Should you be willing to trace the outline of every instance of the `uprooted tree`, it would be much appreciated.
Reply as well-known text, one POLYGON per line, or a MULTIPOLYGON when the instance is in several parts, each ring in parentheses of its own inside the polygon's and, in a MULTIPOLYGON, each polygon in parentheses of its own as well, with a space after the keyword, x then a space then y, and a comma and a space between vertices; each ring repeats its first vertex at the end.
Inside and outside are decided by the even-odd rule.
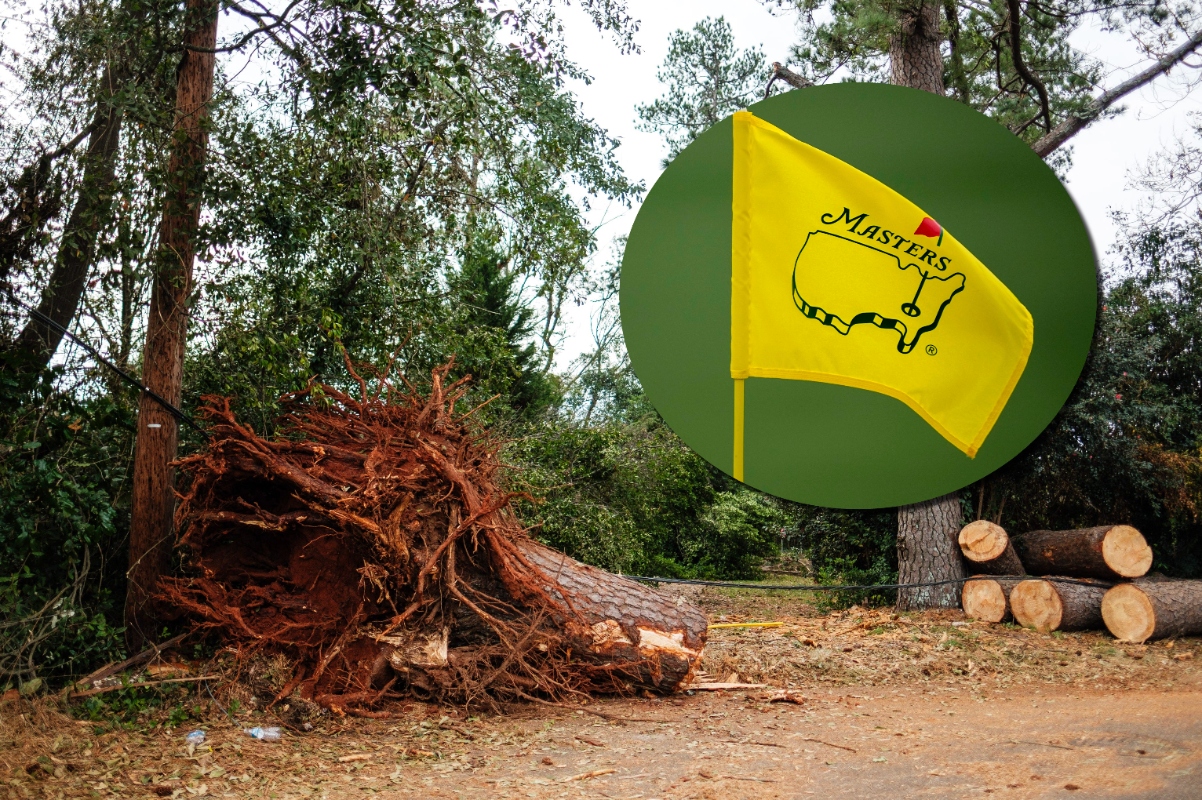
POLYGON ((296 690, 323 706, 369 715, 377 703, 402 693, 467 702, 536 697, 562 697, 581 692, 672 691, 691 676, 706 641, 706 617, 698 609, 629 580, 580 563, 533 541, 509 508, 512 495, 500 489, 496 442, 456 411, 466 379, 446 385, 447 366, 435 371, 427 397, 377 376, 374 389, 352 369, 361 389, 358 399, 319 382, 286 398, 277 436, 265 439, 237 421, 227 399, 210 397, 202 412, 213 427, 209 447, 178 462, 189 483, 175 517, 191 576, 162 579, 160 601, 246 652, 267 651, 291 655, 297 668, 281 697, 296 690))

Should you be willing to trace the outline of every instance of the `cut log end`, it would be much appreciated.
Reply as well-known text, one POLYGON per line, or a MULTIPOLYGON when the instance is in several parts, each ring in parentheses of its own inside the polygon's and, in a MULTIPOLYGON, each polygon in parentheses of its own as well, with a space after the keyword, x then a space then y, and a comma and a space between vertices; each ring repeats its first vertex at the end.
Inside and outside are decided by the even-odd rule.
POLYGON ((991 561, 1001 556, 1009 544, 1009 537, 1001 526, 986 520, 977 520, 966 525, 960 532, 958 539, 962 553, 970 561, 979 563, 991 561))
POLYGON ((1141 643, 1152 637, 1156 626, 1156 614, 1152 603, 1146 594, 1138 586, 1131 584, 1120 584, 1109 590, 1104 597, 1102 603, 1102 615, 1108 629, 1118 639, 1125 642, 1141 643))
POLYGON ((1117 525, 1108 530, 1102 543, 1102 556, 1107 565, 1122 577, 1133 578, 1145 575, 1151 567, 1153 559, 1152 551, 1142 534, 1136 528, 1126 525, 1117 525))
POLYGON ((1041 580, 1026 580, 1019 583, 1010 594, 1010 606, 1016 622, 1025 627, 1029 627, 1045 633, 1056 630, 1060 627, 1063 610, 1063 606, 1059 595, 1050 582, 1041 580))
POLYGON ((986 578, 969 580, 964 585, 962 593, 962 607, 967 617, 990 623, 1000 623, 1007 615, 1007 598, 1002 586, 998 581, 986 578))

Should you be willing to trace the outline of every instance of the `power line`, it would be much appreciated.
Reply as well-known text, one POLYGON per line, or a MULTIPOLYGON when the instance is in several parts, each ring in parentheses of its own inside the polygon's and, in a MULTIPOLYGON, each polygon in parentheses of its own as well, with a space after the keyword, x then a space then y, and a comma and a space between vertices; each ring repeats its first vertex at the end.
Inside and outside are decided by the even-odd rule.
POLYGON ((185 422, 205 438, 210 439, 211 435, 198 424, 192 417, 146 386, 136 378, 112 362, 88 343, 65 327, 36 309, 31 307, 9 292, 9 299, 27 310, 33 319, 65 336, 83 349, 96 360, 114 372, 126 382, 135 387, 166 410, 179 421, 185 422))
POLYGON ((629 579, 642 582, 711 586, 725 588, 735 588, 769 590, 814 591, 837 591, 914 588, 931 587, 964 583, 971 580, 1014 579, 1020 580, 1035 579, 1059 583, 1082 585, 1109 589, 1113 584, 1101 581, 1094 581, 1069 578, 1022 575, 976 576, 964 578, 930 582, 865 585, 810 585, 796 584, 772 585, 693 579, 684 579, 625 575, 629 579))

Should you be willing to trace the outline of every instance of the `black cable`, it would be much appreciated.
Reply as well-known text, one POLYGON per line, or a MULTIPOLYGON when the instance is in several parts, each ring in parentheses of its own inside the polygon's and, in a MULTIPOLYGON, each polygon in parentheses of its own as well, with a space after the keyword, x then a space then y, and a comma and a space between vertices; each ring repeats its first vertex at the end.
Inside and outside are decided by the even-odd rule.
POLYGON ((125 381, 138 389, 165 409, 178 420, 186 423, 207 439, 211 438, 210 434, 199 425, 194 419, 109 360, 89 344, 63 326, 9 293, 9 298, 29 312, 32 318, 64 335, 83 349, 99 362, 113 371, 125 381))
POLYGON ((1003 579, 1036 579, 1054 582, 1098 587, 1109 588, 1114 584, 1100 581, 1093 581, 1068 578, 1021 575, 1007 576, 979 576, 931 582, 870 585, 804 585, 798 584, 772 585, 690 579, 682 579, 625 575, 628 579, 650 583, 660 583, 683 584, 735 588, 770 590, 816 591, 835 591, 914 588, 959 584, 972 580, 1003 579))

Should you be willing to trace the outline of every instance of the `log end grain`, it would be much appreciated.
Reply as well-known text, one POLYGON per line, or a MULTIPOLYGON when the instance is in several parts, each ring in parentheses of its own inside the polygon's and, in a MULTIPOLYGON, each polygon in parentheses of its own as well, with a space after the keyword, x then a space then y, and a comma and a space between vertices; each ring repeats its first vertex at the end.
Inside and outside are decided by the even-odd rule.
POLYGON ((1063 615, 1063 606, 1059 595, 1050 582, 1041 580, 1026 580, 1019 583, 1010 594, 1010 605, 1015 621, 1024 627, 1033 628, 1044 633, 1058 629, 1063 615))
POLYGON ((967 560, 978 563, 991 561, 1000 557, 1009 544, 1009 537, 1001 526, 986 520, 977 520, 966 525, 959 533, 958 541, 962 552, 967 560))
POLYGON ((1156 615, 1154 607, 1145 592, 1134 584, 1119 584, 1110 589, 1105 595, 1102 602, 1102 616, 1108 630, 1118 639, 1125 642, 1142 643, 1152 636, 1156 626, 1156 615))
POLYGON ((962 593, 962 607, 967 617, 990 623, 1000 623, 1006 616, 1008 611, 1006 594, 998 581, 988 578, 968 580, 964 585, 962 593))
POLYGON ((1107 565, 1122 577, 1131 578, 1141 577, 1146 574, 1152 565, 1153 557, 1152 551, 1138 529, 1127 525, 1116 525, 1108 530, 1102 542, 1102 556, 1107 565))

